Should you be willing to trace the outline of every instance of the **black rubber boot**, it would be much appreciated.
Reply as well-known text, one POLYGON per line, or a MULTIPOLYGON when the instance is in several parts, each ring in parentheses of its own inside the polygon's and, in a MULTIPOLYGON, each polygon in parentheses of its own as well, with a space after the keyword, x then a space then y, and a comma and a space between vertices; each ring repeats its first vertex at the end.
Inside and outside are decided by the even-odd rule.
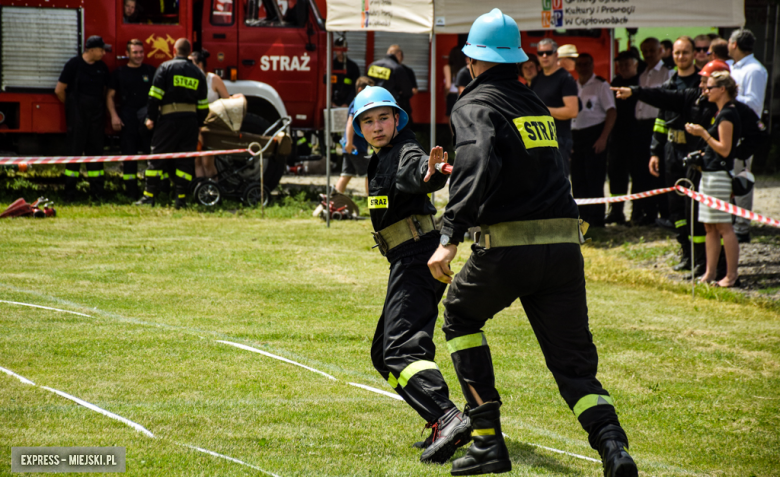
POLYGON ((500 422, 500 402, 489 402, 471 410, 469 415, 472 423, 472 438, 474 442, 468 449, 466 455, 454 461, 451 472, 454 476, 509 472, 512 467, 507 448, 505 444, 500 422))
POLYGON ((453 408, 448 411, 431 426, 433 430, 431 443, 425 450, 421 456, 420 460, 424 463, 435 463, 442 464, 448 460, 458 448, 468 443, 471 439, 471 422, 469 417, 455 408, 453 408))
POLYGON ((124 180, 125 190, 125 196, 132 201, 137 201, 139 198, 139 189, 137 180, 135 177, 131 179, 124 180))
POLYGON ((602 460, 604 471, 604 477, 638 477, 638 470, 633 458, 629 455, 627 439, 622 428, 614 425, 607 425, 598 434, 597 440, 598 444, 598 450, 602 460))
POLYGON ((105 189, 105 177, 98 177, 96 178, 92 178, 89 180, 90 186, 90 195, 93 201, 101 201, 104 199, 105 189))
POLYGON ((177 197, 175 201, 174 207, 177 209, 187 208, 188 204, 186 198, 177 197))
POLYGON ((145 195, 140 198, 142 199, 135 202, 134 205, 139 206, 141 206, 148 205, 153 207, 155 204, 155 200, 152 196, 145 195))
POLYGON ((75 201, 77 189, 76 188, 79 178, 77 177, 71 177, 65 176, 64 181, 63 202, 68 203, 75 201))
POLYGON ((606 217, 605 216, 604 224, 609 224, 624 225, 626 222, 624 214, 624 202, 619 202, 617 203, 612 203, 610 206, 610 210, 606 217))
POLYGON ((690 246, 686 247, 682 247, 680 255, 680 262, 672 268, 675 271, 689 271, 691 268, 691 253, 690 246))

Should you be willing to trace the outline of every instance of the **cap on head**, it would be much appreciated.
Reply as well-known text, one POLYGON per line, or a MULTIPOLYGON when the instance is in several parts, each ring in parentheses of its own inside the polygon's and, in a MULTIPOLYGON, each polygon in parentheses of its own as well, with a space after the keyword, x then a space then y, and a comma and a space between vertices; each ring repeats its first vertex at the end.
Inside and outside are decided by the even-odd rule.
POLYGON ((627 50, 619 52, 615 59, 617 61, 623 60, 630 59, 638 60, 639 59, 635 53, 630 50, 627 50))
POLYGON ((499 9, 495 8, 490 12, 477 18, 471 27, 466 44, 462 50, 467 57, 478 60, 496 63, 518 63, 527 61, 528 57, 521 48, 520 33, 516 22, 510 17, 502 13, 499 9))
POLYGON ((572 44, 568 44, 562 45, 557 49, 559 59, 560 58, 577 58, 579 55, 576 46, 572 44))
POLYGON ((348 47, 346 39, 343 37, 337 37, 334 41, 334 51, 347 51, 348 47))
POLYGON ((730 68, 726 62, 719 60, 714 60, 709 62, 703 67, 699 73, 699 75, 707 77, 711 76, 713 72, 723 71, 730 72, 730 68))
POLYGON ((397 128, 400 131, 408 124, 408 115, 403 109, 399 107, 393 95, 387 90, 381 87, 376 87, 368 86, 357 95, 354 101, 353 128, 354 132, 361 137, 364 137, 361 131, 359 120, 361 114, 371 109, 382 107, 389 107, 397 109, 399 116, 399 120, 397 128))
POLYGON ((101 36, 94 35, 89 37, 86 41, 85 46, 85 50, 93 48, 103 48, 105 51, 110 52, 113 50, 110 44, 106 44, 103 40, 101 36))

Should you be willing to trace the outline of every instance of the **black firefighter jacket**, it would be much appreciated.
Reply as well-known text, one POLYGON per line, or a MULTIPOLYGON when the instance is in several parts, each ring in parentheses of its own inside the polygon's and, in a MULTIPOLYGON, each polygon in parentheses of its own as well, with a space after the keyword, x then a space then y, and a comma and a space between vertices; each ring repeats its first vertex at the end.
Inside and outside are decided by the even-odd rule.
POLYGON ((549 110, 530 88, 517 81, 516 69, 514 64, 495 66, 477 77, 466 87, 453 108, 451 116, 456 155, 450 183, 450 200, 445 212, 441 234, 450 236, 453 243, 460 242, 469 227, 507 222, 557 218, 578 218, 578 210, 571 193, 571 187, 566 175, 562 157, 559 152, 555 124, 549 110))
MULTIPOLYGON (((175 103, 196 105, 199 125, 207 118, 209 110, 207 97, 208 93, 206 78, 202 71, 185 57, 177 57, 162 64, 156 71, 150 91, 147 106, 147 117, 153 121, 157 120, 160 113, 160 106, 175 103)), ((171 119, 192 114, 187 112, 166 114, 166 119, 171 119)))

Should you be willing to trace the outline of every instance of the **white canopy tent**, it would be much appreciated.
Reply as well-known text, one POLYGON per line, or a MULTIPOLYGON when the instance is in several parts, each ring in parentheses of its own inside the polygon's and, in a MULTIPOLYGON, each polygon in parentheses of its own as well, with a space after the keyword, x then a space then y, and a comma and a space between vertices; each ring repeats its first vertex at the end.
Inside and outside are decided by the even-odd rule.
MULTIPOLYGON (((496 7, 516 20, 520 30, 615 28, 702 26, 738 27, 745 24, 744 0, 499 0, 492 0, 487 4, 466 0, 328 0, 326 26, 328 33, 328 58, 331 58, 330 45, 333 31, 384 31, 410 33, 429 33, 431 52, 436 52, 436 33, 458 34, 467 33, 476 18, 496 7)), ((435 144, 436 110, 436 55, 431 53, 430 58, 430 125, 431 145, 435 144)), ((330 131, 330 98, 328 94, 326 121, 326 130, 330 131)), ((327 138, 327 167, 330 172, 330 134, 327 138)), ((327 61, 327 77, 331 77, 331 62, 327 61)), ((328 175, 328 195, 331 180, 328 175)))

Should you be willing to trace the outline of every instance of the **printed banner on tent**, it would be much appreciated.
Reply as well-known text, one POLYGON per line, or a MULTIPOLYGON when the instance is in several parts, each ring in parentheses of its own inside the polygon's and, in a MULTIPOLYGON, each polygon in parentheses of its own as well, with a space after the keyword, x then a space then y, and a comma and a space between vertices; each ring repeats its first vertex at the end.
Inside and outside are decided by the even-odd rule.
POLYGON ((433 0, 328 0, 327 5, 327 15, 326 28, 330 31, 389 31, 409 33, 428 33, 432 31, 433 15, 433 0))
POLYGON ((476 18, 494 8, 498 8, 516 20, 521 31, 552 29, 571 29, 652 27, 665 26, 674 27, 697 26, 739 26, 744 24, 744 0, 601 0, 493 0, 489 6, 470 0, 434 0, 435 33, 466 33, 476 18))

